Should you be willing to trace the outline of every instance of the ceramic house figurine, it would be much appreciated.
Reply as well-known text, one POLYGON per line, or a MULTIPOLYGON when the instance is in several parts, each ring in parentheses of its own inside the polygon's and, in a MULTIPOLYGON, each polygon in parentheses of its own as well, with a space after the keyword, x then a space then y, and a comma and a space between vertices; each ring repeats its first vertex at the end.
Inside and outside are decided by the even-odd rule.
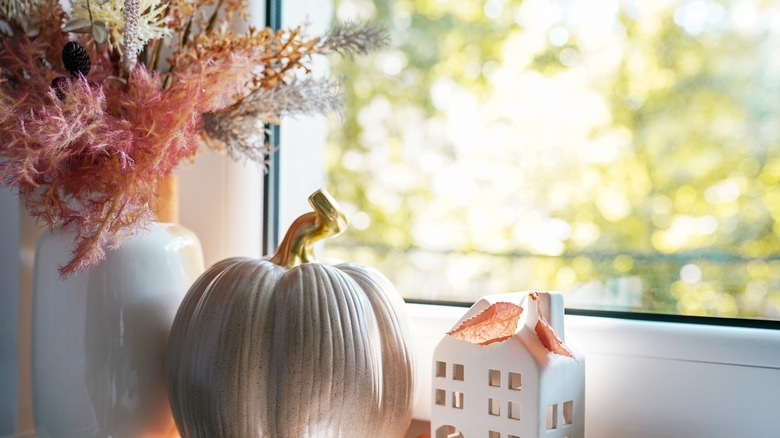
POLYGON ((563 298, 561 294, 535 292, 492 295, 483 298, 473 305, 438 345, 433 355, 432 398, 432 438, 583 438, 584 431, 584 358, 564 342, 563 311, 563 298))

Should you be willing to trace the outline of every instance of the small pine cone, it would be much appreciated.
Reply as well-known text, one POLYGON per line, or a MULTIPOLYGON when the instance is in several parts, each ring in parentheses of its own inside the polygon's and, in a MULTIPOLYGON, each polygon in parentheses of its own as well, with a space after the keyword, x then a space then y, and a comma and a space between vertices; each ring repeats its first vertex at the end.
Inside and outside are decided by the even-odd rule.
POLYGON ((65 94, 63 90, 63 86, 67 80, 65 76, 60 76, 54 78, 51 83, 51 87, 55 90, 56 95, 60 100, 64 100, 65 94))
POLYGON ((91 66, 90 58, 85 48, 79 43, 74 41, 70 41, 63 46, 62 53, 62 57, 63 63, 66 69, 73 77, 80 73, 85 76, 89 73, 91 66))

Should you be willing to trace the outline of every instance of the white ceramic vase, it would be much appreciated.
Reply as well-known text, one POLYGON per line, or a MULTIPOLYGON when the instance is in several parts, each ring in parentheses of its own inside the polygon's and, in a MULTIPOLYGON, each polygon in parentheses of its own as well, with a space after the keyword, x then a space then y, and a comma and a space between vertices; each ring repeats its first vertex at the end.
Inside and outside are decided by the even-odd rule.
POLYGON ((44 235, 38 244, 35 262, 32 349, 32 377, 34 418, 38 438, 155 438, 173 436, 175 429, 169 406, 164 378, 164 358, 169 331, 179 305, 190 286, 203 271, 203 258, 200 243, 192 232, 177 224, 154 223, 150 228, 126 241, 119 249, 107 252, 106 259, 93 269, 61 280, 56 269, 69 259, 73 241, 72 233, 57 231, 44 235))

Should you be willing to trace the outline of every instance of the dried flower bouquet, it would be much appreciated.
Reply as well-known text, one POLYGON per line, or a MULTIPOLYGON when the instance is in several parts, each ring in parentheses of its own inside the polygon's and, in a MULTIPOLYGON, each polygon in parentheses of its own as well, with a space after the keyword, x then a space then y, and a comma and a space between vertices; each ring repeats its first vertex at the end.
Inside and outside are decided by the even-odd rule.
POLYGON ((250 27, 242 33, 235 30, 246 18, 246 0, 72 0, 69 14, 64 11, 58 0, 0 0, 0 182, 17 189, 26 208, 49 227, 64 226, 76 230, 76 241, 71 260, 59 272, 64 276, 92 267, 104 257, 106 248, 115 248, 154 218, 150 206, 159 182, 183 160, 192 158, 200 144, 263 163, 268 152, 264 138, 264 123, 277 123, 285 114, 320 113, 338 109, 341 103, 336 81, 308 76, 311 55, 334 52, 364 53, 385 43, 383 33, 372 26, 349 24, 338 27, 323 38, 306 36, 300 28, 278 31, 250 27))

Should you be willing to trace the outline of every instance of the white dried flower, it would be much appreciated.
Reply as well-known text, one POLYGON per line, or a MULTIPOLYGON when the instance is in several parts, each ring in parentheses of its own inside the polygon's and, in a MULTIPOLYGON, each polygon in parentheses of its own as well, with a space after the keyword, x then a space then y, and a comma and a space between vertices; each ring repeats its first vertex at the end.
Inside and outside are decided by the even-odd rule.
MULTIPOLYGON (((170 31, 167 26, 166 4, 161 0, 138 0, 140 14, 137 21, 137 30, 135 39, 139 52, 150 40, 163 38, 170 35, 170 31)), ((109 35, 108 42, 111 49, 122 51, 126 43, 124 38, 125 24, 124 10, 125 6, 124 0, 109 0, 101 5, 91 1, 91 21, 104 23, 109 35)), ((90 14, 86 0, 72 0, 72 23, 90 21, 90 14)))
POLYGON ((0 31, 10 36, 13 34, 10 24, 15 24, 22 28, 25 34, 29 37, 36 36, 39 31, 38 18, 36 14, 41 4, 41 0, 0 0, 0 31))
POLYGON ((32 7, 36 4, 35 0, 0 0, 0 17, 17 21, 21 18, 30 14, 32 7))

